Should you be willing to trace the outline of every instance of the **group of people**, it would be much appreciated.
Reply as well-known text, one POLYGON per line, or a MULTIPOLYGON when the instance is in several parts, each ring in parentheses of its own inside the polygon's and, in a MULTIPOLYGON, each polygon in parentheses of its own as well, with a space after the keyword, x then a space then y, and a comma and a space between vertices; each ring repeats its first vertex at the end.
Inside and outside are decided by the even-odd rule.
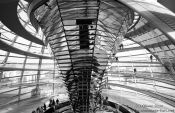
POLYGON ((32 113, 43 113, 47 110, 49 109, 50 110, 54 111, 54 106, 59 104, 59 100, 57 98, 56 101, 54 99, 50 99, 48 107, 47 107, 45 103, 44 104, 43 106, 39 106, 37 109, 32 111, 32 113))
POLYGON ((37 109, 32 111, 32 113, 44 113, 44 112, 46 109, 46 105, 44 104, 43 106, 39 106, 37 109))
MULTIPOLYGON (((97 101, 100 106, 99 107, 101 111, 101 109, 115 113, 122 113, 120 112, 119 111, 118 105, 115 105, 115 109, 110 109, 112 108, 107 106, 110 106, 109 102, 108 97, 105 97, 105 98, 101 95, 96 96, 101 98, 97 98, 97 101)), ((96 111, 98 107, 95 107, 94 109, 94 113, 96 111)))
POLYGON ((56 101, 54 99, 50 99, 49 106, 50 107, 54 106, 59 104, 59 100, 57 98, 56 101))
POLYGON ((104 109, 106 109, 108 105, 108 97, 105 97, 105 98, 99 93, 98 92, 95 96, 95 106, 96 106, 94 110, 97 108, 104 109), (98 105, 99 105, 99 106, 98 107, 98 105))

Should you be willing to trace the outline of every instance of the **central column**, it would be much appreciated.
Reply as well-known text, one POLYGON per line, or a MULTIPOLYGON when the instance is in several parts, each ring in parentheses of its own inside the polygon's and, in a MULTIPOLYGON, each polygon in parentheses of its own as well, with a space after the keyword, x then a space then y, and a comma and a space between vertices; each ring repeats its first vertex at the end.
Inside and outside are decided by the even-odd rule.
MULTIPOLYGON (((77 55, 72 55, 72 59, 76 58, 77 59, 72 61, 73 65, 72 65, 74 73, 76 77, 77 81, 77 94, 78 98, 74 101, 78 101, 73 104, 75 112, 89 113, 89 107, 90 109, 89 103, 90 85, 91 78, 92 64, 92 59, 93 61, 92 55, 88 54, 90 53, 89 50, 90 43, 89 42, 89 25, 91 25, 93 20, 91 19, 78 19, 77 18, 76 23, 79 27, 79 40, 80 50, 72 52, 71 53, 71 54, 75 54, 77 55)), ((72 97, 74 96, 69 96, 72 97)))

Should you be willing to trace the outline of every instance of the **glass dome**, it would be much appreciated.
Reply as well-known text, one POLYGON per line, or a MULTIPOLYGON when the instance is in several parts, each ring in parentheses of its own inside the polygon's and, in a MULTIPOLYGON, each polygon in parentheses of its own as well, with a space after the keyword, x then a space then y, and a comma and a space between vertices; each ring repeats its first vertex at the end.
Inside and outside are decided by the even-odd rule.
MULTIPOLYGON (((103 50, 107 58, 108 58, 104 68, 102 90, 103 94, 110 97, 111 100, 115 98, 120 103, 138 110, 136 104, 139 103, 143 105, 145 104, 138 101, 130 99, 133 97, 141 99, 148 99, 156 101, 155 105, 158 104, 164 105, 162 109, 174 109, 175 105, 175 45, 174 36, 175 30, 175 14, 160 4, 154 1, 150 2, 140 2, 140 0, 136 0, 136 4, 131 0, 127 2, 124 0, 118 0, 123 4, 127 6, 129 10, 126 23, 121 25, 125 29, 116 33, 116 29, 118 30, 120 20, 115 20, 120 17, 121 12, 115 13, 113 9, 116 6, 115 1, 107 3, 106 0, 101 0, 101 9, 96 22, 93 23, 97 31, 92 48, 103 50), (135 105, 130 101, 135 101, 135 105), (111 11, 106 9, 111 8, 111 11)), ((44 43, 42 44, 32 41, 32 39, 26 39, 13 31, 12 29, 5 25, 4 21, 0 21, 0 108, 9 106, 13 103, 27 101, 34 98, 46 98, 48 99, 54 96, 63 95, 59 97, 63 100, 69 99, 69 92, 64 81, 65 77, 62 70, 66 64, 62 63, 58 64, 58 59, 62 57, 56 57, 52 44, 48 44, 47 36, 42 27, 34 26, 29 15, 28 9, 30 5, 26 0, 19 0, 17 8, 17 14, 19 21, 26 31, 44 43)), ((77 8, 71 5, 72 9, 64 12, 61 14, 65 14, 65 18, 69 18, 69 21, 60 21, 62 22, 64 30, 70 30, 75 29, 75 31, 65 32, 65 34, 77 34, 78 28, 70 18, 76 18, 74 17, 70 17, 65 13, 72 11, 72 14, 77 13, 77 8)), ((53 4, 50 2, 43 5, 37 9, 34 16, 39 20, 44 20, 45 11, 49 10, 48 6, 53 4)), ((69 52, 80 47, 75 45, 81 43, 77 41, 78 42, 72 43, 72 47, 64 49, 69 52)), ((63 57, 70 59, 64 62, 72 61, 71 57, 67 55, 63 57)), ((14 108, 1 111, 4 113, 14 110, 14 108)), ((64 38, 60 45, 67 46, 64 42, 67 38, 64 38)), ((96 7, 92 4, 88 4, 87 7, 96 7)), ((93 11, 88 15, 94 16, 93 11)), ((72 37, 72 40, 76 40, 77 37, 72 37)), ((124 12, 127 10, 120 6, 124 12)), ((60 54, 64 53, 62 48, 60 54)), ((66 5, 62 8, 66 10, 66 5)), ((96 57, 104 57, 100 55, 96 57)))

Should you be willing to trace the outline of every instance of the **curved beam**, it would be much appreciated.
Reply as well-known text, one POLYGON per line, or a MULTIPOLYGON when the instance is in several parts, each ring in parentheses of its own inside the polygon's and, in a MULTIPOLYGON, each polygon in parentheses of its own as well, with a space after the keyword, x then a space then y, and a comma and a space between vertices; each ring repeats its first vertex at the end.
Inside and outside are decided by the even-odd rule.
MULTIPOLYGON (((135 27, 140 20, 141 18, 141 17, 137 12, 138 16, 137 14, 138 18, 136 20, 136 17, 134 18, 135 22, 133 20, 133 23, 128 30, 129 31, 134 28, 135 28, 135 27)), ((136 16, 136 15, 135 14, 135 16, 136 16)))
POLYGON ((2 50, 14 53, 27 56, 35 57, 45 59, 52 59, 52 57, 46 56, 41 55, 32 53, 27 51, 24 51, 20 49, 14 47, 8 44, 1 40, 0 41, 0 49, 2 49, 2 50))
POLYGON ((146 23, 146 24, 139 28, 133 31, 126 34, 125 37, 132 37, 137 36, 143 34, 144 34, 155 29, 156 28, 152 25, 150 24, 152 23, 146 23))
POLYGON ((41 45, 44 45, 44 42, 41 40, 37 38, 31 34, 26 30, 25 29, 21 24, 20 22, 17 13, 18 15, 17 8, 19 0, 13 0, 12 2, 2 3, 0 1, 0 21, 7 27, 12 31, 16 33, 18 35, 28 40, 41 45))
POLYGON ((148 2, 149 0, 144 1, 144 2, 140 0, 134 1, 136 0, 118 0, 120 1, 129 7, 137 12, 146 19, 153 24, 161 31, 169 38, 169 41, 170 39, 175 46, 175 28, 173 29, 172 25, 175 25, 175 23, 174 21, 170 21, 174 19, 175 21, 175 14, 174 14, 169 10, 160 4, 161 3, 156 2, 152 3, 150 1, 150 3, 148 2))
POLYGON ((118 52, 124 52, 137 50, 146 49, 140 46, 139 47, 135 47, 129 48, 118 49, 117 53, 118 52))

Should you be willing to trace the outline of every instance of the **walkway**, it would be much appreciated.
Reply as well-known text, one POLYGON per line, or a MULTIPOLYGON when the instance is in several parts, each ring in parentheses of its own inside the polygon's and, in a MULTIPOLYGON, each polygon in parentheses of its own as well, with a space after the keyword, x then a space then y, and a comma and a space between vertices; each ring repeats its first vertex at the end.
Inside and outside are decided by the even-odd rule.
POLYGON ((109 99, 109 101, 111 101, 126 105, 135 109, 139 111, 141 112, 139 113, 175 113, 175 108, 161 101, 150 97, 143 94, 139 93, 129 90, 125 90, 125 92, 121 87, 121 90, 104 90, 103 93, 104 96, 108 95, 109 99))

